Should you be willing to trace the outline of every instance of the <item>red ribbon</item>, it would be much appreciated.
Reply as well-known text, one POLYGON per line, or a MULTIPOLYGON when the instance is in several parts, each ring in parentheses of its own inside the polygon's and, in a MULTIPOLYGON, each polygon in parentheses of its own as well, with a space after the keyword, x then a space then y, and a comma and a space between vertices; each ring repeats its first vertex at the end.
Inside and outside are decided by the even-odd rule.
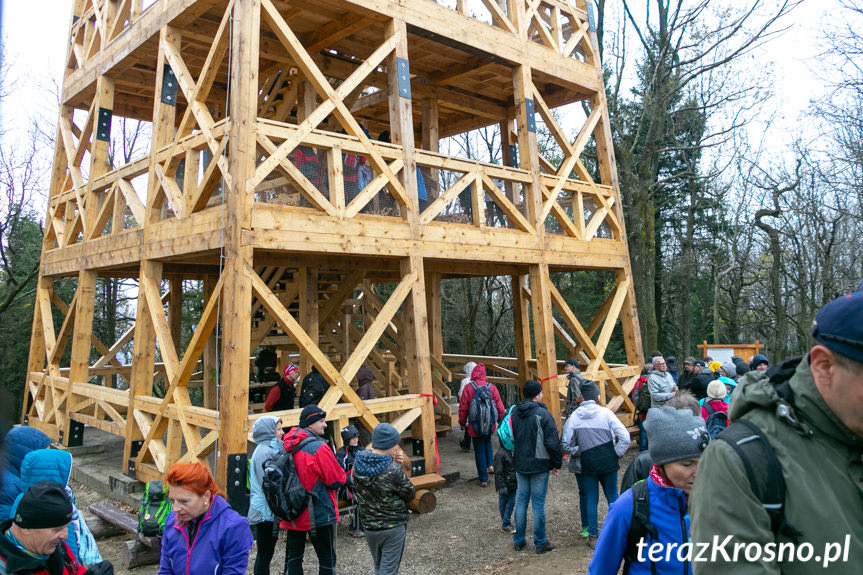
MULTIPOLYGON (((440 474, 440 460, 437 439, 436 431, 435 430, 434 441, 436 456, 436 465, 437 473, 440 474)), ((432 394, 424 393, 420 393, 419 396, 424 397, 431 397, 433 400, 433 405, 436 406, 437 404, 437 397, 432 394)))

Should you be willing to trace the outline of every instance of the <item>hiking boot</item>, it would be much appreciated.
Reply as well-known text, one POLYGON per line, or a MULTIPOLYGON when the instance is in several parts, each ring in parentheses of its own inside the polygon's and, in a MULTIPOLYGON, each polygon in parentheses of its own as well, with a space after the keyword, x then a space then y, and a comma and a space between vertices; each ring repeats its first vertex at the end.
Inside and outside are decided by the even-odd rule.
POLYGON ((480 486, 484 488, 488 487, 488 482, 480 482, 480 486))
POLYGON ((536 553, 538 554, 542 554, 553 550, 555 547, 550 541, 546 541, 545 543, 537 547, 536 548, 536 553))
POLYGON ((362 530, 349 529, 348 531, 349 535, 356 538, 360 538, 364 537, 364 531, 362 530))
POLYGON ((501 529, 502 532, 510 534, 514 534, 516 531, 515 527, 511 526, 502 526, 501 529))
POLYGON ((595 549, 598 537, 596 536, 589 536, 587 539, 587 544, 591 549, 595 549))
POLYGON ((586 539, 587 538, 589 537, 589 531, 587 527, 584 527, 581 532, 581 537, 586 539))
POLYGON ((517 551, 521 551, 525 548, 527 544, 525 540, 524 542, 520 543, 514 543, 514 550, 517 551))

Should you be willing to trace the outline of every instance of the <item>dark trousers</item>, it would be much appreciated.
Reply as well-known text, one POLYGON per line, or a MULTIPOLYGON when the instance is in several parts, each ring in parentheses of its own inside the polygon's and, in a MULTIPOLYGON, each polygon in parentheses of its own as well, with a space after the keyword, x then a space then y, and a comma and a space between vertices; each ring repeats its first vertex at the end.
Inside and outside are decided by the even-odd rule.
MULTIPOLYGON (((309 536, 319 561, 319 575, 335 575, 336 571, 335 525, 316 527, 315 535, 309 536)), ((286 561, 286 575, 303 575, 303 560, 306 536, 310 535, 308 531, 301 531, 287 530, 286 561)))
POLYGON ((513 526, 513 512, 515 507, 517 490, 508 491, 504 490, 498 491, 499 499, 499 508, 502 524, 502 528, 513 526))
POLYGON ((255 534, 257 545, 257 553, 254 565, 254 575, 269 575, 270 571, 270 564, 273 557, 276 544, 278 537, 278 530, 274 530, 274 526, 273 522, 260 522, 255 527, 255 534))

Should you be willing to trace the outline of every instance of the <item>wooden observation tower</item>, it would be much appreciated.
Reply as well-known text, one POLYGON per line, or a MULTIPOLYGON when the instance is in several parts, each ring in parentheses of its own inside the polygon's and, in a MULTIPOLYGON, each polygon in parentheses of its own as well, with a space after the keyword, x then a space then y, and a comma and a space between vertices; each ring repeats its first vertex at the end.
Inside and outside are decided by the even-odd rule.
MULTIPOLYGON (((544 379, 546 403, 555 415, 560 403, 556 337, 608 394, 608 402, 626 420, 635 408, 626 397, 639 372, 641 350, 623 219, 593 17, 584 0, 74 0, 23 410, 24 421, 68 445, 81 441, 87 425, 125 438, 117 469, 144 480, 160 477, 174 461, 201 461, 215 466, 217 480, 233 494, 243 482, 249 430, 262 409, 250 396, 249 357, 262 345, 276 346, 280 367, 296 355, 304 375, 314 366, 332 385, 320 404, 334 427, 355 418, 369 428, 386 419, 413 439, 411 459, 414 477, 436 472, 436 418, 448 418, 449 368, 463 359, 443 353, 441 281, 470 276, 511 277, 516 358, 485 358, 495 382, 519 384, 529 377, 544 379), (137 299, 135 324, 115 341, 100 341, 92 332, 102 278, 127 278, 127 295, 137 299), (594 317, 577 318, 552 282, 550 273, 605 269, 609 278, 606 300, 594 317), (504 159, 496 164, 439 153, 443 139, 488 125, 499 131, 504 159), (150 133, 149 150, 125 164, 112 150, 122 134, 122 118, 144 121, 150 133), (362 364, 375 372, 379 398, 363 402, 350 384, 362 364), (553 109, 579 101, 583 126, 569 138, 561 129, 553 109), (625 340, 625 363, 607 364, 604 353, 618 324, 625 340), (550 137, 540 152, 536 130, 544 125, 550 137), (57 282, 75 287, 74 297, 61 297, 57 282), (183 320, 184 304, 197 317, 183 320)), ((287 425, 298 422, 299 409, 281 413, 287 425)))

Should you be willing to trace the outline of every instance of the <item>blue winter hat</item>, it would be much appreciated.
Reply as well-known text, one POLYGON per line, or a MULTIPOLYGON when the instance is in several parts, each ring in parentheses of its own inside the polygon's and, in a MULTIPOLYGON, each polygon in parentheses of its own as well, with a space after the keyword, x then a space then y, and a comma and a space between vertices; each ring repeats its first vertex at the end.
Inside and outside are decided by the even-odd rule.
POLYGON ((817 313, 811 335, 817 341, 832 351, 855 361, 863 363, 863 292, 856 292, 836 299, 827 304, 817 313))
POLYGON ((750 369, 754 370, 762 363, 769 365, 769 360, 765 355, 761 354, 756 354, 752 359, 750 363, 750 369))

